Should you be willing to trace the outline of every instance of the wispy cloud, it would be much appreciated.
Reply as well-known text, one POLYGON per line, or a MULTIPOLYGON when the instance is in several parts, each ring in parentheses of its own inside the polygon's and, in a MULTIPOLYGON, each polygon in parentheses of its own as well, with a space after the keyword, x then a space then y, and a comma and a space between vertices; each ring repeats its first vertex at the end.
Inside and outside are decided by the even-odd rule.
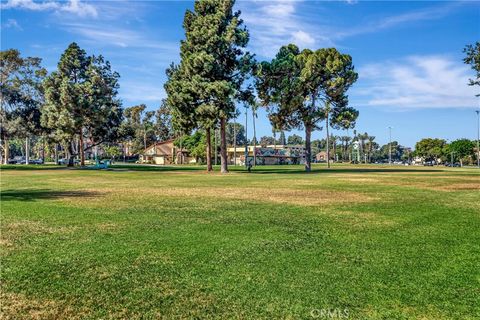
POLYGON ((349 29, 336 32, 331 36, 335 39, 340 39, 358 35, 382 31, 382 30, 412 23, 423 21, 440 19, 451 13, 456 8, 463 4, 459 2, 452 3, 448 3, 440 5, 435 5, 431 7, 404 13, 396 15, 388 16, 370 21, 369 23, 360 25, 349 29))
POLYGON ((395 110, 402 110, 416 108, 462 108, 478 106, 478 100, 475 96, 476 92, 473 87, 467 86, 468 80, 471 75, 470 69, 459 61, 443 56, 413 56, 402 59, 367 65, 359 69, 360 79, 360 87, 353 91, 352 97, 360 105, 383 107, 395 110))
POLYGON ((44 1, 38 2, 31 0, 9 0, 5 3, 1 3, 1 10, 10 9, 20 9, 36 11, 51 11, 67 13, 71 13, 78 16, 85 17, 97 17, 98 15, 97 9, 91 4, 86 3, 79 0, 70 0, 66 2, 56 1, 44 1))
POLYGON ((4 29, 15 29, 21 31, 23 30, 19 23, 14 19, 8 19, 6 22, 1 25, 1 28, 4 29))
POLYGON ((279 48, 283 45, 293 42, 300 47, 312 46, 313 45, 323 46, 332 45, 329 39, 313 32, 312 28, 304 17, 299 16, 297 11, 300 1, 252 2, 248 2, 238 2, 239 9, 242 10, 242 17, 250 31, 251 39, 250 46, 253 51, 262 56, 267 57, 273 57, 279 48))
POLYGON ((139 29, 135 30, 122 27, 115 25, 99 24, 97 23, 93 24, 86 22, 69 23, 67 22, 61 25, 66 30, 71 33, 81 36, 83 40, 97 46, 114 46, 124 48, 143 48, 156 49, 169 56, 177 55, 179 51, 179 43, 175 42, 161 41, 149 36, 147 32, 143 32, 139 29))
MULTIPOLYGON (((426 8, 405 12, 400 14, 380 17, 365 17, 365 21, 360 21, 348 28, 338 26, 327 18, 319 22, 318 15, 311 16, 313 12, 326 9, 326 6, 316 3, 314 4, 302 1, 278 1, 274 2, 260 1, 246 1, 237 3, 242 13, 242 17, 250 31, 251 38, 250 47, 261 56, 268 57, 273 57, 280 47, 289 43, 296 43, 300 48, 307 47, 327 47, 332 46, 341 47, 342 40, 350 37, 377 32, 417 22, 440 19, 453 12, 464 4, 459 2, 432 5, 426 8)), ((346 1, 347 4, 353 4, 357 1, 346 1)), ((328 18, 328 10, 324 14, 328 18)))

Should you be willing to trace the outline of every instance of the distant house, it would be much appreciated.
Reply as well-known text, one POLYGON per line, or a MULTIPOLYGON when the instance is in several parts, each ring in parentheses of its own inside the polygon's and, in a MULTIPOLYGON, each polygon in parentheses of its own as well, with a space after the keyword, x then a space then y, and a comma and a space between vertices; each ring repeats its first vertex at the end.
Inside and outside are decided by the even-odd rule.
MULTIPOLYGON (((260 165, 289 164, 303 164, 305 161, 305 150, 303 146, 269 145, 265 147, 257 146, 255 149, 254 146, 247 146, 247 161, 253 164, 254 154, 255 152, 256 164, 260 165)), ((235 148, 231 147, 227 149, 227 152, 229 163, 233 164, 235 161, 235 154, 236 156, 236 165, 245 165, 245 146, 235 148)))
POLYGON ((146 148, 143 152, 139 157, 139 162, 142 163, 156 164, 160 165, 179 164, 183 164, 195 162, 195 160, 188 156, 188 153, 185 149, 181 150, 174 145, 174 139, 156 143, 146 148))

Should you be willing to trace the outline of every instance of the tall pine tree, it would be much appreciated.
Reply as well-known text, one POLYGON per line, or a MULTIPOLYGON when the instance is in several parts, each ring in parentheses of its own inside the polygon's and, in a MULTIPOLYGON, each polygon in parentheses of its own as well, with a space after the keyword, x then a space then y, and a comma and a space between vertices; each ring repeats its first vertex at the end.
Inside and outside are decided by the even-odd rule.
POLYGON ((81 159, 81 165, 84 165, 84 151, 95 145, 116 140, 118 129, 122 119, 121 103, 117 97, 119 74, 111 71, 111 65, 101 56, 87 56, 86 52, 73 42, 61 56, 57 70, 44 80, 45 103, 42 109, 41 121, 43 126, 52 129, 53 135, 57 141, 62 141, 67 145, 69 156, 69 166, 73 166, 73 158, 76 154, 74 145, 75 139, 79 139, 79 151, 81 159), (90 143, 87 147, 84 139, 86 136, 90 143))
POLYGON ((240 11, 233 12, 234 0, 199 0, 195 2, 193 11, 187 10, 184 19, 185 39, 181 44, 181 63, 177 66, 171 66, 167 71, 168 80, 165 86, 168 96, 168 103, 172 108, 173 122, 177 130, 190 131, 196 128, 202 128, 206 131, 207 165, 207 171, 212 170, 211 163, 211 130, 218 126, 220 127, 221 153, 221 172, 228 172, 227 164, 226 123, 235 113, 235 98, 240 96, 241 87, 251 68, 253 57, 242 49, 248 44, 249 35, 240 18, 240 11))

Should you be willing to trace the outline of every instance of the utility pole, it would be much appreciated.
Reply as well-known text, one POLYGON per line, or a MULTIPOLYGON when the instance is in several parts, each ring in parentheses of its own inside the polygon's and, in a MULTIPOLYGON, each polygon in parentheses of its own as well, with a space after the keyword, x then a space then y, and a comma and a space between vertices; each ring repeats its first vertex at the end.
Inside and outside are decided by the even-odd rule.
POLYGON ((27 165, 29 164, 30 150, 30 141, 28 136, 25 141, 25 161, 27 165))
POLYGON ((392 153, 391 144, 392 140, 391 135, 392 127, 390 126, 388 127, 389 131, 389 163, 391 166, 392 162, 392 153))
POLYGON ((247 169, 248 165, 248 107, 245 103, 245 139, 246 137, 245 146, 245 166, 247 169))
POLYGON ((233 132, 234 138, 233 136, 234 148, 234 161, 233 165, 236 166, 237 161, 236 160, 236 128, 236 121, 237 111, 235 108, 234 119, 233 132))
POLYGON ((217 151, 217 129, 215 126, 214 133, 214 144, 215 160, 215 165, 217 165, 218 156, 217 151))
POLYGON ((480 110, 476 110, 477 118, 477 165, 479 169, 480 167, 480 110))

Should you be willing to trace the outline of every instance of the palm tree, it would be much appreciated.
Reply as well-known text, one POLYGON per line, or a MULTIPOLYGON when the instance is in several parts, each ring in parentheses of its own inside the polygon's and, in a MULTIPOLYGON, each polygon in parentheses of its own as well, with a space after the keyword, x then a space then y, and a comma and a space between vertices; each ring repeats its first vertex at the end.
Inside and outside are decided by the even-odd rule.
POLYGON ((366 147, 366 141, 368 140, 369 136, 367 132, 366 132, 362 134, 358 134, 358 137, 360 145, 360 152, 363 153, 365 161, 366 163, 365 153, 366 155, 365 149, 366 151, 365 145, 366 147))
POLYGON ((350 140, 351 140, 351 137, 347 136, 343 136, 339 139, 342 141, 342 160, 345 161, 347 157, 347 152, 350 140))
POLYGON ((371 162, 371 158, 373 151, 374 143, 375 143, 374 141, 376 137, 374 136, 368 136, 368 143, 367 141, 368 148, 367 146, 368 154, 368 162, 371 162))

